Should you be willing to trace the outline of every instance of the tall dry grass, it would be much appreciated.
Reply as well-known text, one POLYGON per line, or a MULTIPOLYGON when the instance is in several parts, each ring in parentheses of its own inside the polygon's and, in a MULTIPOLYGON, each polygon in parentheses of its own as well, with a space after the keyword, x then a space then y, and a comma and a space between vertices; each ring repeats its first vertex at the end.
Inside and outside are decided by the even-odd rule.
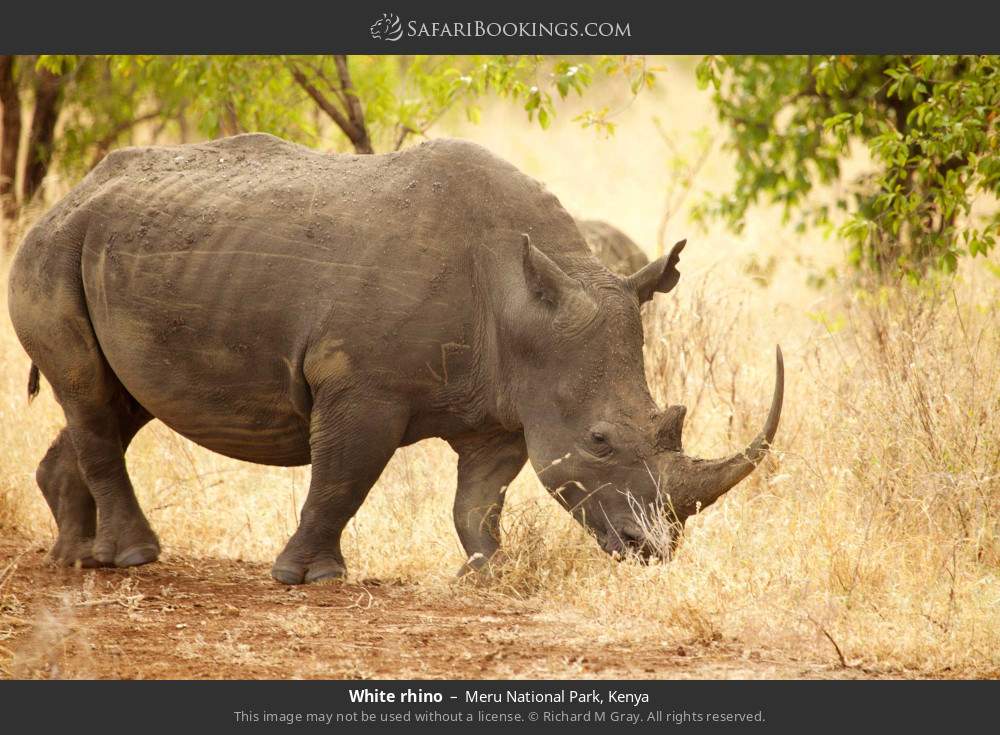
MULTIPOLYGON (((701 516, 691 519, 673 562, 648 566, 611 561, 547 495, 527 469, 509 490, 502 524, 511 565, 490 595, 517 596, 562 622, 568 638, 657 645, 724 640, 793 657, 901 675, 996 676, 1000 674, 1000 340, 996 330, 1000 283, 981 263, 967 263, 953 281, 862 295, 843 282, 821 292, 805 285, 809 273, 842 262, 839 244, 789 232, 770 209, 757 210, 739 238, 717 228, 698 233, 686 213, 698 190, 662 222, 664 203, 680 201, 671 185, 672 157, 702 128, 719 138, 706 98, 694 89, 688 61, 669 60, 664 88, 631 104, 622 99, 618 135, 607 140, 579 129, 565 112, 547 133, 528 128, 517 111, 490 108, 481 127, 448 120, 438 132, 477 139, 549 185, 573 213, 613 221, 654 253, 661 228, 667 241, 688 235, 680 288, 656 303, 647 346, 647 373, 656 399, 689 405, 686 449, 706 457, 729 453, 752 437, 766 414, 773 377, 773 343, 781 342, 786 356, 786 403, 774 454, 763 467, 701 516)), ((168 552, 272 560, 292 531, 309 483, 309 468, 279 469, 248 465, 209 453, 154 423, 139 434, 127 459, 141 501, 168 552)), ((401 578, 425 588, 447 585, 463 559, 450 516, 455 480, 454 455, 443 442, 430 441, 399 451, 345 535, 344 550, 352 576, 401 578)), ((47 388, 30 408, 24 404, 28 363, 4 317, 0 327, 0 527, 30 539, 52 539, 55 529, 33 480, 34 468, 63 420, 47 388)), ((716 143, 695 179, 696 190, 720 189, 731 181, 730 162, 716 143)))

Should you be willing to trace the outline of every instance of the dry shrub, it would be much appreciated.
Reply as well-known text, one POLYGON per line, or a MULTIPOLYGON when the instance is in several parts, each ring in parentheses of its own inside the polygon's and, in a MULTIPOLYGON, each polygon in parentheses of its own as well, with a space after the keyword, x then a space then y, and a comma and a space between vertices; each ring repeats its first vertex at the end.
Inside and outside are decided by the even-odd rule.
MULTIPOLYGON (((610 567, 601 587, 562 588, 563 601, 575 603, 602 630, 621 628, 624 620, 652 635, 667 629, 696 640, 710 640, 721 634, 751 644, 829 655, 872 670, 989 676, 1000 672, 1000 614, 997 545, 1000 534, 1000 374, 998 370, 997 293, 958 284, 944 290, 899 288, 845 300, 786 361, 788 371, 785 414, 774 455, 768 464, 703 515, 688 522, 687 537, 670 565, 610 567)), ((728 305, 709 306, 698 287, 663 311, 647 348, 652 383, 673 401, 691 395, 694 446, 717 446, 752 435, 767 403, 766 372, 746 349, 752 335, 746 314, 728 305), (723 343, 714 339, 731 322, 737 324, 723 343), (705 435, 705 421, 720 436, 705 435), (753 364, 756 378, 743 377, 753 364)))
POLYGON ((18 568, 18 559, 14 558, 0 573, 0 678, 9 677, 12 673, 12 661, 14 653, 10 643, 20 627, 27 624, 24 606, 18 598, 10 591, 11 581, 18 568))

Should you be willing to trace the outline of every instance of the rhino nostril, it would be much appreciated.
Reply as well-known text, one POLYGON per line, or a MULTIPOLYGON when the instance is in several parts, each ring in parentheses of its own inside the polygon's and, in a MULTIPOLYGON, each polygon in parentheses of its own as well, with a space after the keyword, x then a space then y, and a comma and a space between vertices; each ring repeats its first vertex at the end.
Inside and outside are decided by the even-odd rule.
POLYGON ((644 554, 648 545, 646 536, 637 528, 628 526, 619 528, 612 527, 602 538, 601 544, 605 551, 614 555, 622 556, 633 553, 644 554))
POLYGON ((639 531, 635 529, 626 528, 619 531, 619 536, 623 544, 627 547, 634 549, 640 548, 644 545, 646 540, 644 535, 639 531))

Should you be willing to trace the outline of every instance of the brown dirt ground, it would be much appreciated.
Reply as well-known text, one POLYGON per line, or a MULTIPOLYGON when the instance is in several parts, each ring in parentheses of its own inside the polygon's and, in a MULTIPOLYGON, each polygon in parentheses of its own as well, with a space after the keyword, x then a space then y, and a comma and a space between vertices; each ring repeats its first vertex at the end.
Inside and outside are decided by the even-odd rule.
POLYGON ((753 650, 728 642, 667 647, 586 641, 573 633, 572 626, 528 603, 466 589, 459 591, 372 580, 289 588, 271 581, 266 564, 230 560, 189 558, 169 554, 159 563, 129 570, 75 570, 50 566, 40 545, 0 538, 0 677, 60 677, 170 679, 215 678, 794 678, 864 677, 866 672, 813 662, 795 662, 776 652, 753 650))

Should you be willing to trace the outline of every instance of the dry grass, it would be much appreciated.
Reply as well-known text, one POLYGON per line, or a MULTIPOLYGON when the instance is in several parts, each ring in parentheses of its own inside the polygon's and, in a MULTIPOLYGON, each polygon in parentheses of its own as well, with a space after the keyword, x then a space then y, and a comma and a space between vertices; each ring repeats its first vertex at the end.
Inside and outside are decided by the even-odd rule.
MULTIPOLYGON (((837 244, 787 232, 772 211, 758 211, 738 239, 720 229, 698 234, 681 208, 664 227, 667 241, 688 235, 681 287, 652 314, 646 367, 657 400, 688 404, 687 450, 717 456, 745 443, 764 420, 773 378, 772 345, 781 342, 787 359, 785 410, 773 458, 721 502, 690 522, 674 561, 650 566, 612 561, 546 496, 529 469, 511 486, 502 524, 513 564, 491 594, 519 597, 559 618, 577 634, 656 645, 731 640, 750 648, 777 648, 808 659, 899 675, 998 676, 1000 672, 1000 340, 996 329, 1000 282, 979 264, 967 264, 954 281, 920 293, 902 289, 862 298, 845 286, 818 293, 805 286, 808 273, 841 260, 837 244)), ((652 252, 669 183, 669 152, 652 122, 655 114, 675 140, 686 141, 701 125, 717 136, 706 99, 694 90, 686 62, 670 61, 665 88, 634 103, 620 117, 617 137, 599 140, 561 116, 550 132, 527 130, 517 112, 497 110, 478 128, 452 120, 443 131, 479 140, 548 184, 573 212, 618 223, 652 252)), ((241 463, 210 454, 154 423, 137 437, 127 460, 141 499, 166 551, 270 561, 293 530, 309 481, 309 469, 274 469, 241 463)), ((345 535, 344 549, 353 576, 405 579, 437 595, 463 560, 449 514, 455 481, 454 454, 440 441, 428 441, 399 452, 345 535)), ((28 364, 5 318, 0 322, 0 526, 34 539, 53 538, 54 528, 33 479, 34 468, 63 420, 48 390, 28 409, 24 399, 28 364)), ((698 189, 727 186, 730 161, 716 150, 699 170, 698 189)), ((17 601, 0 598, 0 647, 7 617, 18 615, 17 601)), ((313 630, 317 620, 289 621, 290 636, 313 630)))

